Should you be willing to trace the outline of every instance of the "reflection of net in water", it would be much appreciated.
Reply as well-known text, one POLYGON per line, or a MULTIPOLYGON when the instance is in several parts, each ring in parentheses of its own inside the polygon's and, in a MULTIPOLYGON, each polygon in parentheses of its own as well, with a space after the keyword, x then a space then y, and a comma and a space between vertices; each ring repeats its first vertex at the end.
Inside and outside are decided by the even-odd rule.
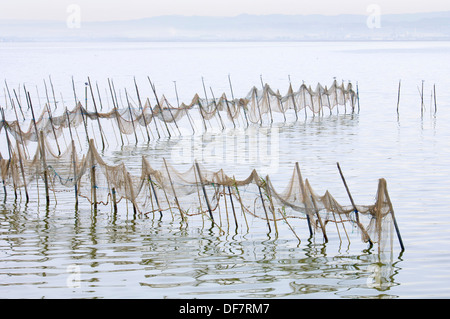
MULTIPOLYGON (((97 128, 103 144, 105 134, 101 125, 106 120, 112 120, 106 125, 113 125, 118 131, 123 143, 122 134, 135 136, 137 142, 137 129, 147 138, 169 136, 180 131, 178 124, 185 116, 194 132, 193 115, 200 117, 201 125, 201 130, 206 131, 210 127, 217 126, 223 129, 227 126, 237 127, 241 121, 244 125, 255 124, 263 124, 264 118, 272 122, 276 114, 282 115, 286 122, 286 113, 294 111, 296 118, 312 113, 314 115, 324 115, 324 109, 328 108, 330 112, 335 109, 339 112, 339 106, 344 106, 346 112, 347 106, 353 112, 357 103, 357 95, 354 91, 351 83, 339 85, 335 80, 332 85, 328 88, 318 84, 315 90, 302 84, 296 92, 289 86, 287 94, 283 96, 273 90, 266 84, 263 89, 252 88, 245 97, 228 99, 224 92, 219 98, 200 98, 197 93, 189 104, 181 103, 176 107, 170 104, 164 95, 158 98, 155 90, 156 104, 152 106, 148 97, 143 104, 138 94, 138 103, 132 107, 131 103, 127 92, 127 105, 120 107, 115 93, 111 89, 112 111, 101 113, 97 105, 103 103, 99 94, 96 98, 92 90, 90 100, 94 107, 95 111, 90 111, 78 101, 76 107, 70 111, 64 110, 61 115, 53 116, 50 107, 50 101, 45 104, 39 117, 35 118, 31 121, 27 130, 22 130, 18 121, 19 107, 21 112, 24 105, 20 105, 19 99, 9 99, 10 108, 15 110, 16 119, 7 121, 6 129, 21 143, 38 140, 37 131, 43 131, 45 135, 57 140, 62 135, 65 128, 75 128, 83 124, 87 135, 90 120, 97 128)), ((27 99, 28 109, 33 109, 31 98, 27 99)), ((5 126, 3 121, 0 125, 0 132, 5 126)), ((55 99, 55 109, 57 104, 55 99)))
POLYGON ((23 156, 22 146, 17 142, 15 147, 11 147, 11 159, 1 159, 2 180, 6 197, 6 185, 12 186, 15 191, 40 180, 44 180, 47 201, 50 201, 50 193, 74 189, 76 204, 79 197, 87 199, 96 210, 98 205, 113 205, 115 210, 118 202, 125 200, 131 204, 135 212, 143 214, 155 213, 163 216, 167 214, 186 222, 198 215, 210 219, 213 224, 222 230, 226 227, 249 227, 248 218, 255 218, 265 222, 269 231, 277 233, 280 224, 286 225, 300 242, 299 236, 295 231, 294 223, 298 219, 306 220, 311 234, 320 233, 327 242, 327 228, 334 224, 341 239, 348 236, 345 224, 356 225, 363 241, 383 245, 388 241, 391 235, 392 225, 396 226, 393 209, 384 179, 379 180, 375 203, 371 205, 359 205, 345 206, 338 203, 327 190, 324 195, 317 194, 312 188, 308 180, 302 178, 299 166, 296 164, 286 188, 281 191, 274 188, 269 176, 260 176, 254 169, 247 178, 238 180, 226 174, 223 170, 215 171, 208 170, 196 162, 184 172, 180 172, 164 160, 163 168, 157 170, 143 157, 139 174, 131 174, 124 164, 110 165, 102 160, 91 138, 88 151, 80 159, 77 154, 74 143, 58 156, 54 151, 42 132, 35 155, 29 159, 23 156), (363 226, 362 217, 368 219, 368 224, 363 226))

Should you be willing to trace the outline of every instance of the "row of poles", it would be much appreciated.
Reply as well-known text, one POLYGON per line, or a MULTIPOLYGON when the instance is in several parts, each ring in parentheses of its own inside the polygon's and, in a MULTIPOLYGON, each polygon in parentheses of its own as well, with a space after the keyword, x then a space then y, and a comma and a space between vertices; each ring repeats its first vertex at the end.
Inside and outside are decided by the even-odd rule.
MULTIPOLYGON (((93 86, 89 77, 85 83, 85 108, 87 111, 88 97, 90 95, 95 114, 97 115, 97 121, 103 150, 108 142, 98 116, 99 110, 97 103, 98 100, 101 112, 103 109, 103 104, 98 84, 97 82, 94 90, 93 86)), ((173 122, 181 136, 180 129, 170 107, 164 108, 169 111, 171 118, 168 119, 164 118, 164 112, 156 91, 155 84, 147 77, 156 101, 155 110, 150 106, 151 113, 160 112, 165 128, 158 128, 156 121, 153 121, 158 138, 166 131, 169 139, 172 135, 167 122, 173 122)), ((20 96, 20 90, 10 90, 5 79, 5 91, 6 107, 10 104, 14 112, 17 123, 20 123, 19 118, 19 110, 25 122, 25 117, 20 96), (16 109, 16 102, 18 106, 16 109)), ((121 130, 122 130, 119 118, 119 101, 113 80, 108 79, 108 85, 113 108, 116 115, 120 138, 122 146, 124 145, 124 139, 121 130)), ((44 81, 46 100, 45 107, 57 145, 58 152, 60 153, 60 148, 53 123, 53 118, 51 108, 52 103, 50 99, 46 81, 44 81)), ((131 109, 131 97, 125 88, 125 93, 127 104, 127 108, 134 130, 135 144, 139 143, 134 122, 133 113, 131 109)), ((215 113, 218 117, 218 122, 223 130, 225 126, 221 116, 217 109, 216 100, 212 88, 210 88, 213 103, 216 108, 215 113)), ((28 106, 27 110, 31 110, 34 123, 35 121, 33 106, 30 96, 30 92, 23 86, 28 106)), ((136 80, 134 77, 134 85, 136 93, 139 110, 143 112, 143 104, 136 80)), ((148 143, 151 140, 152 130, 148 128, 148 124, 145 115, 143 118, 146 136, 148 143)), ((56 99, 55 92, 51 77, 49 77, 54 109, 57 109, 58 103, 56 99)), ((200 102, 199 109, 205 131, 208 129, 204 115, 205 110, 200 102)), ((87 139, 88 142, 90 138, 87 126, 87 118, 83 111, 81 113, 87 139)), ((76 92, 74 80, 72 76, 72 86, 74 98, 76 105, 81 102, 76 92)), ((195 134, 194 121, 185 107, 186 115, 189 121, 193 134, 195 134)), ((259 104, 259 98, 256 91, 256 101, 261 125, 263 122, 259 104)), ((266 93, 271 123, 273 123, 273 118, 272 111, 268 94, 266 93)), ((246 110, 243 106, 243 112, 246 128, 250 125, 246 110)), ((236 101, 234 94, 230 76, 228 74, 228 80, 233 101, 236 101)), ((297 122, 298 119, 298 112, 294 97, 291 95, 297 122)), ((174 84, 178 108, 180 108, 180 103, 176 83, 174 80, 174 84)), ((208 104, 208 96, 203 76, 202 81, 205 98, 208 104)), ((357 91, 356 93, 359 113, 359 90, 357 85, 357 91)), ((345 114, 346 110, 344 83, 341 84, 344 91, 344 98, 345 114)), ((265 86, 261 75, 261 82, 263 93, 265 86)), ((351 97, 351 107, 353 112, 355 108, 351 97)), ((234 127, 236 128, 235 118, 231 117, 234 127)), ((230 108, 226 100, 228 111, 231 114, 230 108)), ((321 93, 318 100, 321 105, 321 93)), ((286 122, 286 116, 283 112, 284 119, 286 122)), ((305 120, 307 115, 305 106, 305 120)), ((20 136, 22 145, 24 141, 20 136)), ((66 107, 65 113, 69 114, 66 107)), ((39 101, 40 100, 39 93, 37 92, 39 101)), ((311 95, 311 103, 314 103, 311 95)), ((61 93, 62 103, 64 100, 61 93)), ((330 100, 327 105, 331 105, 330 100)), ((338 108, 337 96, 336 103, 338 108)))
MULTIPOLYGON (((436 116, 437 110, 437 105, 436 88, 436 84, 433 84, 433 86, 431 90, 430 101, 430 111, 432 111, 436 116)), ((421 117, 423 117, 425 109, 425 100, 424 85, 425 81, 423 80, 422 80, 420 88, 418 85, 417 88, 420 97, 421 113, 421 117)), ((400 79, 398 84, 397 105, 397 115, 399 118, 400 95, 401 97, 401 81, 400 79)))
MULTIPOLYGON (((328 243, 328 238, 325 227, 325 223, 322 221, 317 204, 312 194, 307 191, 297 162, 295 168, 300 185, 301 194, 304 202, 307 222, 309 231, 311 238, 313 235, 313 230, 310 218, 310 214, 314 214, 322 231, 324 241, 328 243)), ((273 221, 276 233, 278 234, 278 229, 275 214, 275 210, 269 184, 271 185, 268 175, 261 185, 257 183, 259 194, 267 223, 269 232, 272 231, 264 198, 269 198, 269 208, 273 215, 273 221), (265 192, 265 197, 262 192, 263 188, 265 192)), ((95 212, 97 211, 97 189, 96 172, 95 149, 94 142, 91 138, 89 142, 89 171, 91 187, 91 203, 95 212)), ((46 160, 45 142, 43 132, 40 130, 38 145, 45 190, 46 206, 50 206, 50 197, 48 172, 48 168, 46 160)), ((221 228, 214 219, 213 210, 205 186, 206 185, 199 164, 195 160, 194 167, 197 188, 200 185, 210 219, 213 224, 221 228)), ((356 224, 371 247, 373 243, 365 228, 360 221, 358 209, 353 199, 339 163, 336 163, 348 196, 352 205, 356 224)), ((157 185, 149 173, 147 176, 153 211, 155 211, 153 204, 154 199, 161 218, 163 210, 160 203, 160 199, 155 189, 157 185)), ((73 173, 75 196, 75 210, 78 210, 78 179, 81 177, 78 175, 75 155, 76 153, 74 141, 72 139, 72 151, 73 173)), ((165 159, 163 159, 172 192, 174 196, 175 203, 180 213, 182 220, 188 222, 181 206, 165 159)), ((401 249, 404 250, 404 246, 390 199, 388 198, 389 207, 401 249)), ((26 196, 26 201, 28 204, 29 199, 24 169, 22 161, 20 148, 17 142, 20 167, 23 179, 26 196)), ((231 190, 228 184, 228 193, 233 213, 236 229, 238 228, 236 213, 231 190)), ((117 214, 117 206, 116 191, 113 186, 111 189, 111 197, 114 210, 114 214, 117 214)), ((234 187, 235 187, 239 202, 245 216, 244 206, 241 199, 239 190, 235 182, 234 187)), ((133 194, 133 188, 131 185, 131 180, 128 172, 123 173, 129 181, 129 189, 133 194)), ((300 240, 296 233, 288 222, 283 214, 281 214, 287 224, 296 237, 300 240)), ((157 188, 162 188, 170 209, 171 205, 163 186, 157 188)), ((7 197, 5 181, 3 181, 3 185, 5 194, 5 202, 7 197)), ((136 204, 132 200, 134 212, 137 213, 136 204)), ((17 199, 16 185, 13 184, 16 198, 17 199)), ((202 212, 200 194, 198 193, 200 206, 202 212)), ((226 201, 225 185, 223 185, 224 189, 224 197, 226 201)), ((10 138, 7 136, 8 144, 10 138)), ((11 164, 11 168, 16 167, 11 164)), ((385 196, 389 196, 386 191, 385 196)))
MULTIPOLYGON (((31 101, 30 94, 24 87, 28 106, 32 113, 32 119, 38 141, 38 145, 43 169, 43 177, 44 181, 47 207, 50 202, 48 179, 48 168, 46 162, 44 137, 42 131, 38 132, 35 115, 31 101)), ((349 197, 354 208, 357 224, 368 239, 369 243, 372 245, 370 238, 359 221, 358 211, 350 193, 344 177, 340 168, 339 163, 337 163, 338 167, 340 173, 349 197)), ((92 201, 95 211, 97 208, 95 170, 95 164, 92 157, 91 176, 92 201)), ((209 214, 212 221, 214 221, 210 203, 203 183, 203 180, 197 161, 195 165, 200 182, 202 186, 202 190, 206 201, 209 214)), ((26 201, 29 202, 29 197, 26 183, 25 172, 23 167, 22 156, 18 141, 16 140, 20 165, 26 194, 26 201)), ((12 145, 6 129, 5 129, 10 159, 12 158, 12 145)), ((316 210, 317 217, 323 232, 325 241, 328 241, 323 223, 321 221, 318 211, 316 210)), ((404 249, 403 243, 394 216, 394 223, 402 250, 404 249)), ((149 181, 152 188, 155 199, 158 205, 158 199, 154 188, 154 184, 149 174, 149 181)), ((90 88, 96 113, 98 113, 89 77, 88 84, 90 88)), ((12 105, 15 111, 16 118, 18 117, 15 106, 8 87, 7 88, 9 97, 12 105)), ((261 187, 259 187, 259 191, 265 213, 268 221, 267 212, 261 191, 261 187)), ((78 207, 78 197, 77 182, 75 185, 76 207, 78 207)), ((115 197, 116 193, 114 189, 112 189, 113 200, 115 209, 117 209, 115 197)), ((72 154, 75 156, 75 147, 73 137, 72 138, 72 154)), ((6 124, 4 110, 1 108, 3 123, 6 124)), ((312 230, 309 218, 309 215, 307 215, 308 224, 311 236, 312 230)), ((299 180, 302 181, 300 171, 298 167, 298 163, 296 163, 296 168, 299 175, 299 180)), ((21 105, 16 91, 13 91, 19 106, 21 105)), ((156 90, 149 78, 150 85, 151 85, 156 98, 156 90)), ((113 83, 109 81, 111 92, 113 95, 113 83)), ((169 173, 170 182, 172 186, 173 192, 175 194, 175 190, 169 173)), ((93 140, 88 137, 89 141, 89 145, 93 147, 93 140)), ((74 164, 74 178, 77 178, 76 168, 74 164)), ((117 102, 116 96, 112 95, 113 101, 117 102)), ((99 128, 102 133, 100 121, 98 119, 99 128)), ((51 115, 49 108, 49 104, 46 104, 48 109, 49 115, 51 115)), ((6 189, 4 181, 5 198, 6 200, 6 189)), ((179 207, 178 199, 175 195, 176 202, 179 207)), ((58 144, 58 153, 61 154, 60 149, 58 144)), ((75 90, 74 89, 75 100, 77 101, 75 90)), ((104 148, 104 141, 102 135, 102 143, 104 148)), ((302 182, 302 192, 304 192, 304 187, 302 182)), ((54 96, 53 84, 51 84, 53 93, 54 96)), ((136 89, 139 97, 138 89, 136 84, 136 89)), ((115 103, 114 106, 117 111, 117 106, 115 103)), ((85 117, 83 121, 86 127, 85 117)), ((54 100, 56 109, 56 98, 54 100)), ((271 225, 268 223, 269 231, 271 225)), ((87 101, 87 91, 86 93, 86 103, 87 101)), ((234 210, 234 205, 231 200, 232 205, 234 210)), ((131 109, 129 114, 132 116, 131 109)), ((70 128, 70 120, 69 122, 69 130, 70 128)), ((56 138, 56 133, 53 131, 56 138)), ((22 140, 22 145, 25 145, 22 140)), ((76 157, 73 157, 74 162, 76 157)), ((229 189, 231 199, 231 192, 229 189)), ((165 160, 164 162, 167 168, 165 160)), ((269 181, 267 176, 267 182, 269 181)))

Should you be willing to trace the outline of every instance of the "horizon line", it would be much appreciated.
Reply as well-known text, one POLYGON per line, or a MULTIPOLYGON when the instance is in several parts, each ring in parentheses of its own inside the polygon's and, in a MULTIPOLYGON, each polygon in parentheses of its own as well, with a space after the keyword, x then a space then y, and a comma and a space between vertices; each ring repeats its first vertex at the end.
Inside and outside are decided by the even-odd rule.
MULTIPOLYGON (((158 18, 171 17, 194 18, 219 18, 223 19, 230 18, 235 18, 243 16, 264 17, 276 16, 303 17, 311 17, 315 16, 328 17, 351 16, 369 16, 369 14, 344 13, 336 14, 323 14, 319 13, 305 14, 291 14, 283 13, 259 14, 241 13, 236 15, 193 15, 171 14, 152 16, 138 18, 107 20, 86 20, 85 23, 99 23, 122 22, 128 22, 144 20, 158 18)), ((0 22, 49 22, 47 23, 56 22, 65 22, 67 19, 32 19, 10 18, 4 19, 0 18, 0 22)), ((419 12, 397 13, 382 13, 382 16, 407 16, 416 15, 441 14, 450 13, 450 9, 445 11, 435 11, 419 12)))

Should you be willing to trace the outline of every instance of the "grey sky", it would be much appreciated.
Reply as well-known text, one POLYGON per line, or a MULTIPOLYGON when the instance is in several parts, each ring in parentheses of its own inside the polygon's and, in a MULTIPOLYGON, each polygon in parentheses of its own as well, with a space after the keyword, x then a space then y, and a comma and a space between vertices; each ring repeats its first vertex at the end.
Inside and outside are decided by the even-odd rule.
POLYGON ((74 4, 80 9, 81 19, 85 21, 100 21, 136 19, 164 15, 195 15, 218 16, 235 16, 243 13, 254 14, 323 14, 328 15, 347 14, 367 14, 367 8, 372 4, 378 5, 382 14, 450 11, 450 0, 444 0, 338 0, 274 0, 164 0, 41 0, 0 0, 0 19, 64 20, 66 20, 71 11, 68 12, 69 5, 74 4))

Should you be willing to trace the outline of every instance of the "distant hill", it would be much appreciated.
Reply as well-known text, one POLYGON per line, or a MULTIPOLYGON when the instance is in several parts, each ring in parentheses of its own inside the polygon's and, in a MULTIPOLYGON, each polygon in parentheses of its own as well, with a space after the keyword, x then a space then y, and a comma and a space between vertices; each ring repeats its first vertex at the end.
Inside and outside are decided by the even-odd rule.
POLYGON ((0 41, 355 41, 378 40, 450 40, 450 12, 391 15, 381 15, 379 28, 370 28, 367 23, 369 15, 338 15, 334 16, 316 15, 250 15, 244 14, 232 17, 180 16, 161 16, 136 20, 101 22, 81 22, 80 28, 69 28, 66 21, 14 21, 0 20, 0 41))

